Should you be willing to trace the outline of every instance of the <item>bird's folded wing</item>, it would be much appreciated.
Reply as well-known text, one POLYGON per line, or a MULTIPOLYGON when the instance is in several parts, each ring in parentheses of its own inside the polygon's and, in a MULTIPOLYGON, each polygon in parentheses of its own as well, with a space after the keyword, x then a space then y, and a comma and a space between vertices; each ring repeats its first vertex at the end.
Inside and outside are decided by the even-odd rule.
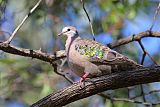
POLYGON ((120 54, 117 52, 113 50, 112 50, 106 46, 103 45, 95 41, 88 40, 84 39, 80 39, 79 42, 78 40, 75 46, 75 49, 83 56, 87 58, 90 62, 97 64, 102 64, 118 66, 120 67, 118 68, 122 68, 128 70, 126 69, 131 69, 139 67, 143 67, 132 60, 121 54, 120 54))

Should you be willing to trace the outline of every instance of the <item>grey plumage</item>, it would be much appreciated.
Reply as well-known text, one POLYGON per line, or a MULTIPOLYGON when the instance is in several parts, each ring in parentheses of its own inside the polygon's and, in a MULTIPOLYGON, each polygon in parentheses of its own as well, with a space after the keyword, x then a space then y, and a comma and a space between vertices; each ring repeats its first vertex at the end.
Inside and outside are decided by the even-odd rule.
POLYGON ((62 35, 62 34, 67 36, 66 44, 65 45, 65 49, 66 51, 68 64, 71 70, 76 74, 83 78, 80 80, 84 80, 87 77, 91 77, 89 78, 96 77, 102 75, 109 74, 113 72, 123 71, 135 69, 142 67, 144 66, 138 64, 132 60, 123 55, 118 53, 118 52, 112 50, 108 47, 101 44, 95 41, 91 40, 84 39, 80 38, 78 33, 75 27, 69 26, 64 28, 63 28, 61 33, 58 35, 62 35))

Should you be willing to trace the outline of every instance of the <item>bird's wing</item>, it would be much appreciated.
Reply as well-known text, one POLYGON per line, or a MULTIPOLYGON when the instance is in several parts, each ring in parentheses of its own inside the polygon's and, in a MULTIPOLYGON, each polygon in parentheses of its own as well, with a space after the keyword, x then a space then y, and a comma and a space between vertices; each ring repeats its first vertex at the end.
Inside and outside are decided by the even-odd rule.
POLYGON ((139 67, 143 67, 132 60, 123 55, 118 53, 118 52, 115 51, 110 49, 110 48, 99 43, 95 41, 85 39, 81 39, 79 40, 78 40, 75 46, 75 50, 77 50, 77 51, 91 62, 97 64, 102 65, 104 64, 114 66, 121 70, 128 70, 133 69, 139 67))

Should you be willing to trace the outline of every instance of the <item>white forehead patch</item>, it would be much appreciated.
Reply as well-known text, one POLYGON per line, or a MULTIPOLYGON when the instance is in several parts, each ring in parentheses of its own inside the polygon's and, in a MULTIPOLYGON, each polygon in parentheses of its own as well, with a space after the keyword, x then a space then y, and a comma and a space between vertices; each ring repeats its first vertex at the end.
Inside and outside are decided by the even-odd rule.
POLYGON ((66 32, 68 28, 69 27, 64 27, 62 30, 62 32, 66 32))
POLYGON ((62 32, 67 32, 69 28, 72 32, 73 31, 76 32, 76 28, 72 26, 66 26, 68 27, 64 27, 62 30, 62 32))

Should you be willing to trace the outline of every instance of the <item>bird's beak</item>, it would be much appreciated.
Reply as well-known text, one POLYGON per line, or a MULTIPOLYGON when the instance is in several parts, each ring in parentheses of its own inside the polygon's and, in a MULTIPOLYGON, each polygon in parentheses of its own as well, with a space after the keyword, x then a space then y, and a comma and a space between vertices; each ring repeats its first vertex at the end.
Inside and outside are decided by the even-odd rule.
POLYGON ((57 35, 58 36, 60 36, 64 33, 62 32, 57 35))
POLYGON ((67 32, 68 31, 65 31, 60 33, 56 36, 60 36, 67 32))

